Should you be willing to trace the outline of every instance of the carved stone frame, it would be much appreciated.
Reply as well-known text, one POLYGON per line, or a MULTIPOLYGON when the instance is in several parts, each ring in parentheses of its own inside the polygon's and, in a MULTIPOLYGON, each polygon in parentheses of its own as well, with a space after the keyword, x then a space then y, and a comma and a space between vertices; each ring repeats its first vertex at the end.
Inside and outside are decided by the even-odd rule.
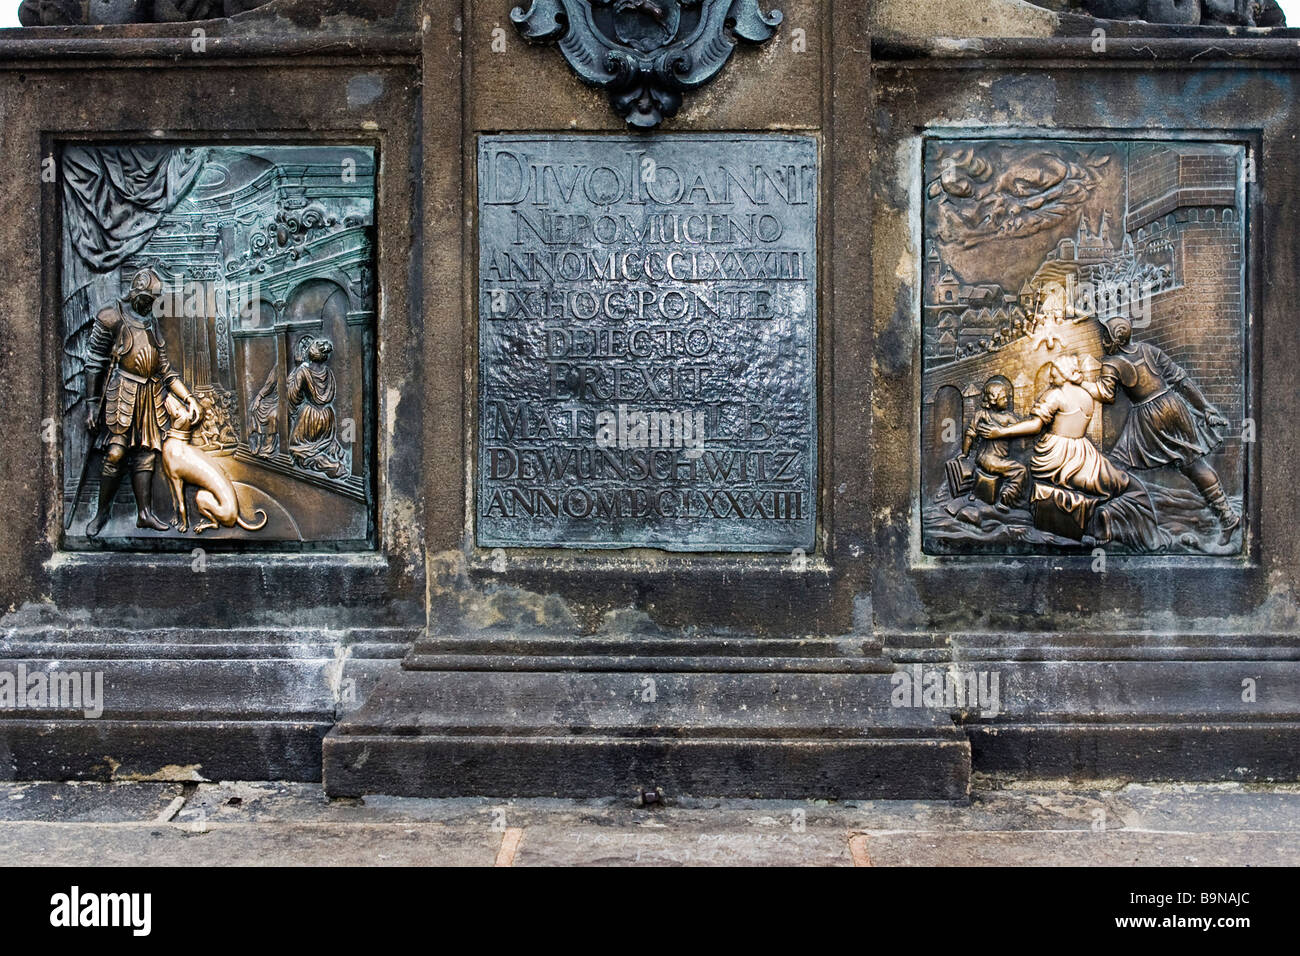
MULTIPOLYGON (((459 521, 451 527, 449 508, 430 515, 429 541, 431 579, 449 582, 431 591, 429 636, 415 651, 433 651, 440 637, 456 638, 474 601, 504 585, 524 592, 525 603, 545 595, 576 603, 580 616, 618 607, 640 608, 654 602, 655 629, 666 635, 692 621, 760 636, 796 633, 845 634, 855 627, 852 594, 861 590, 863 539, 856 508, 839 508, 866 478, 857 462, 867 453, 865 420, 835 414, 838 407, 852 407, 865 388, 864 366, 850 358, 861 326, 851 318, 865 295, 867 278, 856 264, 865 260, 870 222, 849 206, 830 202, 833 196, 865 188, 867 130, 857 119, 866 110, 865 51, 846 37, 867 35, 860 5, 801 1, 781 4, 788 23, 806 28, 809 53, 786 55, 758 73, 747 59, 760 56, 755 50, 737 49, 729 69, 685 103, 670 132, 776 128, 815 136, 821 141, 821 175, 818 294, 818 545, 801 569, 786 555, 700 553, 676 554, 647 549, 606 552, 510 548, 505 572, 493 571, 492 550, 476 547, 473 531, 473 468, 477 411, 477 225, 475 215, 477 142, 480 133, 540 132, 535 117, 556 110, 576 118, 564 132, 624 132, 626 127, 596 92, 576 92, 566 63, 551 50, 512 40, 508 55, 494 54, 488 30, 471 33, 466 56, 471 57, 462 142, 466 226, 460 253, 468 265, 459 293, 464 367, 471 371, 459 393, 464 426, 455 484, 461 491, 459 521), (777 83, 788 95, 778 100, 765 94, 777 83)), ((466 22, 489 22, 499 7, 493 0, 466 0, 466 22)), ((431 465, 451 489, 453 464, 441 455, 431 465)), ((537 632, 573 634, 542 625, 537 632)))
MULTIPOLYGON (((234 109, 216 109, 202 129, 165 123, 166 100, 154 103, 153 124, 139 122, 137 102, 126 96, 102 103, 90 126, 41 129, 41 155, 50 155, 59 143, 159 139, 170 142, 281 142, 296 144, 352 142, 374 146, 380 166, 376 178, 376 217, 382 209, 409 203, 395 167, 409 155, 409 132, 397 123, 402 93, 387 94, 388 121, 378 129, 366 129, 359 120, 352 126, 325 127, 312 117, 323 96, 346 97, 346 81, 327 84, 316 71, 327 68, 302 64, 273 73, 277 82, 314 84, 315 94, 303 91, 296 106, 283 104, 263 122, 254 123, 234 109)), ((45 566, 55 581, 66 579, 71 587, 85 587, 71 572, 76 567, 111 570, 123 594, 116 603, 127 604, 133 599, 167 605, 170 594, 183 593, 191 584, 188 558, 134 555, 128 552, 61 554, 57 545, 62 535, 56 486, 49 484, 44 495, 56 494, 47 533, 55 558, 45 566), (159 587, 158 578, 172 575, 171 565, 177 565, 177 585, 159 587), (121 568, 129 564, 143 565, 142 573, 128 573, 121 568), (132 594, 136 580, 141 586, 139 595, 132 594)), ((400 495, 404 480, 393 472, 394 436, 387 432, 377 448, 378 480, 375 545, 353 557, 339 554, 305 562, 283 546, 271 550, 288 552, 283 557, 269 554, 245 558, 230 553, 224 577, 239 576, 238 567, 247 565, 249 573, 267 575, 265 583, 247 583, 252 594, 262 594, 269 603, 302 604, 275 584, 276 568, 321 567, 374 564, 371 572, 392 564, 399 530, 391 527, 394 495, 400 495)), ((410 247, 410 239, 392 235, 375 238, 375 258, 378 280, 375 372, 379 396, 396 381, 390 344, 396 336, 405 336, 395 311, 409 278, 397 250, 410 247)), ((59 198, 55 184, 45 184, 42 193, 42 255, 42 272, 46 285, 42 312, 46 357, 53 362, 59 350, 50 333, 59 326, 58 258, 59 198)), ((173 70, 168 81, 177 88, 176 103, 214 97, 220 66, 173 70)), ((45 382, 47 408, 57 395, 57 375, 51 374, 45 382)), ((381 396, 375 417, 382 423, 389 412, 381 396)), ((61 108, 50 108, 45 116, 68 115, 61 108)), ((93 68, 86 81, 94 82, 93 68)), ((390 75, 401 76, 399 67, 390 75)))

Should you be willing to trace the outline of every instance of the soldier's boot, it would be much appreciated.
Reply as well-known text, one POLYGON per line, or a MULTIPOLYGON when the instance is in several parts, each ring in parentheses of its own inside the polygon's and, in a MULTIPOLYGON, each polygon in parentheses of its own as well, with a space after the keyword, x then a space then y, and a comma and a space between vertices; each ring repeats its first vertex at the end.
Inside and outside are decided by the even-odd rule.
POLYGON ((93 518, 86 524, 86 535, 91 538, 97 537, 106 525, 110 517, 112 503, 121 482, 121 473, 114 474, 104 473, 101 477, 96 513, 93 518))
POLYGON ((1241 517, 1231 506, 1220 482, 1216 481, 1213 485, 1206 489, 1203 494, 1207 503, 1218 519, 1222 530, 1219 544, 1226 544, 1230 542, 1234 533, 1241 523, 1241 517))
POLYGON ((152 485, 153 473, 149 470, 136 470, 132 477, 133 489, 138 506, 137 528, 147 528, 161 532, 170 530, 170 525, 159 518, 152 512, 152 485))

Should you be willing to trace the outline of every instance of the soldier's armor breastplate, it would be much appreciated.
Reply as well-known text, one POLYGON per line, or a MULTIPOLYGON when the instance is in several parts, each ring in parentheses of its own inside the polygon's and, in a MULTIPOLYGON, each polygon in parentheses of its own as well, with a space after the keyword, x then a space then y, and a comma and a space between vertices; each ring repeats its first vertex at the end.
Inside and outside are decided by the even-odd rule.
POLYGON ((124 371, 142 378, 149 378, 156 372, 158 363, 158 351, 152 335, 146 327, 129 319, 124 317, 115 350, 119 367, 124 371))
POLYGON ((1135 403, 1145 401, 1167 390, 1168 386, 1151 362, 1145 350, 1137 349, 1132 358, 1123 355, 1111 356, 1106 359, 1106 364, 1112 364, 1119 373, 1121 383, 1125 386, 1131 400, 1135 403))

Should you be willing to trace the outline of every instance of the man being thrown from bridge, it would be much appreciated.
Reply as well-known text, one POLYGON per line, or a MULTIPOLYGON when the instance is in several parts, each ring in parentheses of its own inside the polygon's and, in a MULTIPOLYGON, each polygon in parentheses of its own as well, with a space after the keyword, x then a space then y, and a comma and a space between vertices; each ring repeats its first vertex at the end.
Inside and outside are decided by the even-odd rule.
POLYGON ((1098 382, 1082 384, 1096 400, 1110 405, 1122 389, 1133 405, 1109 457, 1127 470, 1146 470, 1171 465, 1178 468, 1196 487, 1217 518, 1222 530, 1221 544, 1229 543, 1242 518, 1231 507, 1216 471, 1204 459, 1223 444, 1222 430, 1229 423, 1207 400, 1185 371, 1153 344, 1131 342, 1132 325, 1127 318, 1119 317, 1102 322, 1102 343, 1106 354, 1098 382))
MULTIPOLYGON (((1034 480, 1034 524, 1039 527, 1046 526, 1039 512, 1040 502, 1048 502, 1041 511, 1049 517, 1064 499, 1071 536, 1081 541, 1085 531, 1102 543, 1113 540, 1143 551, 1160 551, 1171 542, 1169 534, 1161 529, 1149 496, 1135 479, 1103 455, 1086 433, 1097 410, 1097 401, 1086 384, 1077 356, 1066 354, 1050 362, 1049 387, 1033 406, 1028 417, 1012 425, 996 425, 987 420, 976 427, 979 435, 987 440, 1037 436, 1030 467, 1034 480), (1063 499, 1052 491, 1060 488, 1063 499)), ((1048 521, 1045 529, 1059 533, 1064 526, 1048 521)))

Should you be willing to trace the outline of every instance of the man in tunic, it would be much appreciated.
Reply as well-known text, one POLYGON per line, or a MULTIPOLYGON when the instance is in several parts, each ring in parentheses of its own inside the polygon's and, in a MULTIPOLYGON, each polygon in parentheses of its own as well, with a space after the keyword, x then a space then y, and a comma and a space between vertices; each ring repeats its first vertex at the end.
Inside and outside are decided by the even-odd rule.
POLYGON ((165 343, 152 314, 154 303, 162 293, 162 282, 152 270, 143 269, 134 276, 128 296, 101 310, 94 320, 86 364, 88 433, 105 452, 96 513, 85 528, 88 537, 97 537, 106 524, 129 457, 132 474, 132 486, 137 505, 137 527, 166 532, 170 526, 152 511, 152 482, 154 469, 169 422, 164 403, 169 391, 187 405, 192 416, 199 417, 199 405, 169 363, 165 343))
POLYGON ((1154 344, 1131 342, 1131 322, 1120 316, 1102 323, 1102 343, 1106 354, 1098 382, 1084 385, 1097 400, 1110 405, 1122 390, 1133 404, 1110 457, 1127 470, 1144 470, 1173 465, 1193 483, 1220 523, 1223 543, 1229 541, 1242 519, 1231 507, 1216 471, 1204 459, 1223 444, 1222 429, 1229 425, 1225 418, 1211 405, 1185 372, 1154 344))
POLYGON ((1015 425, 1020 419, 1009 409, 1010 399, 1008 385, 995 377, 987 382, 984 389, 982 406, 963 436, 962 453, 969 456, 974 448, 976 463, 982 470, 995 477, 1001 485, 995 504, 998 511, 1007 512, 1020 501, 1028 476, 1028 470, 1024 464, 1010 457, 1009 441, 1005 439, 985 438, 979 436, 979 427, 986 422, 995 427, 1015 425))

